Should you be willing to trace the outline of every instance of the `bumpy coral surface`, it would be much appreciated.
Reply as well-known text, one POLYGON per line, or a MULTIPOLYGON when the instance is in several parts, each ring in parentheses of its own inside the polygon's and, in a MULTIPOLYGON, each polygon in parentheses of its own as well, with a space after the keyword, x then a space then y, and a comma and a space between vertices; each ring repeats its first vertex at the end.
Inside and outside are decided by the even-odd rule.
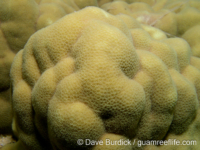
POLYGON ((93 1, 85 1, 84 6, 81 1, 75 0, 76 1, 70 0, 0 0, 0 108, 1 106, 0 113, 0 134, 3 133, 10 132, 11 128, 11 117, 10 90, 10 84, 9 73, 11 64, 15 55, 19 50, 23 48, 27 41, 30 36, 38 30, 51 24, 67 14, 71 13, 80 9, 88 5, 98 5, 93 1))
POLYGON ((200 57, 199 43, 200 43, 199 35, 200 15, 200 0, 161 0, 157 1, 145 0, 113 0, 103 1, 98 1, 101 8, 114 15, 122 13, 122 14, 126 14, 136 19, 140 22, 160 29, 166 33, 168 37, 181 37, 187 40, 192 48, 192 54, 197 57, 200 57))
MULTIPOLYGON (((106 138, 112 141, 121 140, 130 140, 130 142, 145 140, 162 140, 174 137, 178 139, 190 139, 194 138, 199 141, 199 114, 198 100, 200 96, 200 71, 195 67, 199 62, 199 58, 195 58, 191 57, 191 51, 190 47, 186 41, 180 38, 172 38, 168 39, 162 31, 150 26, 141 25, 134 19, 125 15, 114 16, 96 7, 89 7, 64 17, 55 23, 43 29, 32 35, 23 50, 19 51, 15 58, 11 69, 12 91, 12 100, 14 117, 12 126, 15 134, 18 138, 18 142, 4 147, 3 150, 10 149, 16 150, 17 149, 37 150, 44 149, 83 149, 106 150, 123 150, 148 148, 155 149, 161 149, 166 146, 143 146, 141 147, 136 144, 128 145, 106 145, 106 138), (95 141, 102 140, 104 145, 86 145, 86 139, 95 141), (83 139, 83 145, 77 144, 78 139, 83 139)), ((186 149, 198 149, 196 145, 192 145, 186 149)), ((180 149, 176 144, 172 149, 180 149)))
POLYGON ((191 45, 192 51, 193 56, 200 57, 200 25, 197 25, 193 27, 188 30, 183 34, 182 38, 183 38, 188 41, 189 44, 191 45))
POLYGON ((167 33, 171 35, 176 35, 177 33, 177 23, 175 13, 174 13, 169 10, 162 9, 158 11, 154 11, 153 7, 146 3, 137 2, 131 3, 130 4, 126 2, 122 1, 112 1, 114 2, 106 3, 100 7, 101 8, 112 14, 116 15, 121 13, 124 14, 128 15, 135 18, 136 19, 140 22, 144 24, 150 25, 160 29, 167 33))

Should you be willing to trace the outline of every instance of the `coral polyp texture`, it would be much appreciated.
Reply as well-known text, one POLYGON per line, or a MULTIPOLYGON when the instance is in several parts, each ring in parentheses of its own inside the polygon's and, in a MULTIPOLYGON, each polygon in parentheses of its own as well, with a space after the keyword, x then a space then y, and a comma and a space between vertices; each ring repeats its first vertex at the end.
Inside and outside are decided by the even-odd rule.
MULTIPOLYGON (((80 149, 107 150, 154 149, 153 150, 170 148, 179 150, 182 148, 177 145, 167 146, 158 145, 152 146, 145 145, 139 146, 137 143, 142 140, 166 140, 174 138, 178 140, 195 140, 200 141, 199 130, 199 104, 198 100, 200 96, 200 70, 195 67, 199 65, 199 58, 192 56, 191 49, 188 43, 184 40, 180 38, 169 38, 160 30, 147 25, 142 25, 134 19, 125 15, 120 15, 114 16, 97 7, 88 7, 70 14, 66 16, 49 26, 40 30, 31 36, 24 48, 18 52, 14 59, 11 69, 12 95, 13 118, 12 127, 14 133, 18 140, 16 143, 5 146, 2 150, 45 150, 53 149, 68 150, 80 149), (106 144, 107 138, 111 141, 128 140, 132 143, 137 142, 129 145, 123 144, 106 144), (102 141, 102 144, 94 145, 84 143, 88 140, 92 141, 102 141), (83 140, 82 146, 79 139, 83 140)), ((183 148, 188 149, 198 150, 198 145, 190 145, 183 148)))
POLYGON ((7 133, 11 132, 11 117, 10 90, 10 82, 9 73, 11 64, 15 55, 19 50, 23 48, 27 41, 30 36, 38 30, 47 26, 66 15, 67 14, 71 13, 80 9, 79 6, 82 8, 88 5, 97 5, 95 2, 88 0, 88 2, 83 4, 77 0, 73 1, 73 0, 17 0, 0 0, 0 71, 0 108, 1 106, 0 113, 0 134, 7 133))

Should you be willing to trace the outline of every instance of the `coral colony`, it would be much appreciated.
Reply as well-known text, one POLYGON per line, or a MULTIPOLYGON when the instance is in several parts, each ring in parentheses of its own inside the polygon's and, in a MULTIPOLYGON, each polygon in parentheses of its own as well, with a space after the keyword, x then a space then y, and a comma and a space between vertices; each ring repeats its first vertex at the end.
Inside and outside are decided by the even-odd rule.
POLYGON ((194 0, 83 0, 0 0, 0 108, 0 145, 3 150, 136 150, 199 150, 200 144, 200 111, 199 107, 200 89, 200 0, 194 0))

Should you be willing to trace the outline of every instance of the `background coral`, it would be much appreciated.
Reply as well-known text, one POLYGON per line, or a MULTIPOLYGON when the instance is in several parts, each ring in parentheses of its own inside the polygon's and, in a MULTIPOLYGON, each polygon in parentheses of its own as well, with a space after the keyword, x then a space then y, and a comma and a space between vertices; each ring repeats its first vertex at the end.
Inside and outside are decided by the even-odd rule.
POLYGON ((112 14, 116 15, 122 13, 122 14, 126 14, 136 19, 140 22, 160 29, 165 32, 170 37, 182 37, 187 40, 192 48, 193 55, 199 57, 198 50, 198 44, 194 44, 195 41, 195 43, 199 43, 198 31, 197 26, 200 25, 200 2, 197 0, 167 0, 154 1, 138 0, 129 1, 117 0, 113 0, 115 1, 111 1, 104 3, 101 2, 103 1, 99 1, 101 8, 112 14), (198 34, 193 36, 193 32, 198 32, 196 33, 198 34))

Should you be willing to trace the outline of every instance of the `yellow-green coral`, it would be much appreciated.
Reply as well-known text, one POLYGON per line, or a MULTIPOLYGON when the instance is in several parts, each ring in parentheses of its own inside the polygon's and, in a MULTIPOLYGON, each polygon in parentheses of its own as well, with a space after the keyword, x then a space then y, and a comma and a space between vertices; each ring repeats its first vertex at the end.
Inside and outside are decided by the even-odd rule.
MULTIPOLYGON (((15 55, 19 50, 23 48, 27 41, 30 36, 38 30, 47 26, 53 23, 67 14, 71 13, 80 9, 78 5, 81 5, 79 1, 67 0, 8 0, 0 0, 0 71, 0 101, 1 107, 3 107, 0 111, 0 133, 7 132, 5 129, 9 130, 10 133, 11 127, 11 114, 10 95, 9 91, 10 84, 9 73, 11 64, 15 55)), ((87 5, 93 4, 88 0, 87 5)), ((85 7, 85 5, 80 7, 85 7)))
MULTIPOLYGON (((195 37, 189 38, 192 36, 188 36, 188 32, 198 32, 198 30, 196 26, 200 26, 200 2, 197 0, 183 0, 185 1, 177 0, 164 0, 156 1, 136 0, 138 1, 115 0, 113 1, 111 0, 108 2, 100 5, 101 8, 114 15, 122 13, 133 17, 143 24, 145 24, 158 28, 167 33, 167 36, 172 37, 177 37, 175 36, 182 37, 184 34, 184 37, 189 43, 193 50, 194 57, 195 56, 197 56, 199 52, 197 44, 196 43, 194 47, 194 42, 190 42, 194 40, 194 41, 199 42, 199 40, 198 36, 193 36, 195 37), (185 35, 187 31, 187 33, 188 39, 185 35)), ((99 1, 100 4, 103 1, 99 1)))
POLYGON ((150 25, 160 29, 167 33, 171 35, 176 35, 177 33, 177 23, 175 13, 172 12, 172 11, 164 9, 157 11, 153 10, 153 8, 149 5, 145 3, 138 2, 129 4, 123 1, 115 1, 113 2, 107 3, 101 6, 101 8, 112 14, 116 15, 119 14, 125 14, 135 18, 137 20, 141 23, 148 25, 150 25))
MULTIPOLYGON (((33 34, 26 45, 23 50, 19 51, 14 60, 11 71, 12 88, 13 90, 12 100, 14 116, 13 121, 13 128, 15 135, 19 138, 18 142, 4 147, 3 150, 9 147, 11 149, 41 149, 113 149, 122 149, 126 150, 138 148, 144 148, 133 145, 99 145, 97 146, 77 145, 77 139, 104 140, 107 138, 114 141, 120 139, 135 141, 142 140, 162 140, 173 135, 185 134, 189 131, 196 132, 198 123, 197 115, 198 111, 198 100, 200 96, 200 70, 193 66, 199 62, 195 60, 190 65, 191 57, 191 50, 186 41, 180 38, 174 38, 168 39, 161 30, 157 30, 152 27, 142 26, 130 17, 123 15, 114 16, 96 7, 89 7, 79 11, 68 15, 51 25, 33 34), (131 27, 130 22, 136 23, 131 27)), ((192 146, 193 150, 197 147, 192 146)), ((189 138, 193 137, 188 135, 189 138)))
POLYGON ((182 38, 183 38, 190 44, 192 51, 193 56, 200 57, 200 25, 197 25, 193 27, 188 30, 183 34, 182 38))

